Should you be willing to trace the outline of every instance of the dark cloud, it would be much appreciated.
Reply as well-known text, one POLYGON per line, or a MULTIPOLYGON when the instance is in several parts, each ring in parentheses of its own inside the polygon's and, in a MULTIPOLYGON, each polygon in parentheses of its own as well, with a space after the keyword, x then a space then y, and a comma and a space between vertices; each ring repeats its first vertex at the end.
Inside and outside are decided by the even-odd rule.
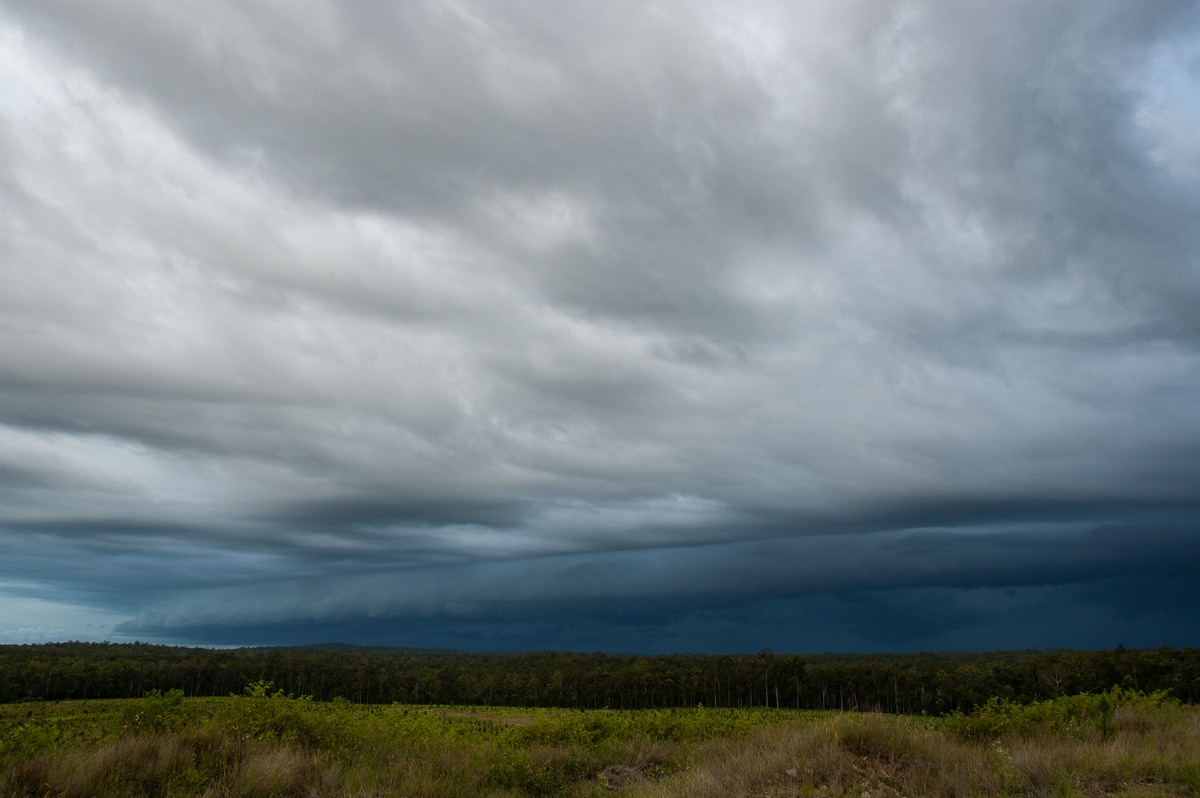
POLYGON ((109 635, 211 643, 352 641, 463 647, 641 650, 846 650, 1194 643, 1200 517, 1200 278, 1197 7, 1187 2, 892 3, 612 4, 206 4, 202 7, 56 1, 0 9, 0 280, 0 591, 23 608, 0 622, 0 640, 109 635))

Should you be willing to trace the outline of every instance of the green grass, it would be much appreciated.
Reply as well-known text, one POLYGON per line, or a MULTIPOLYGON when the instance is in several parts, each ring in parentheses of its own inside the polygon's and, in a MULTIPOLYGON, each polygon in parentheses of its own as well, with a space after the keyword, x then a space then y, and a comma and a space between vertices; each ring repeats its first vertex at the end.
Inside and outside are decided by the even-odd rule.
POLYGON ((269 685, 256 684, 243 697, 185 699, 175 692, 141 699, 0 705, 0 792, 3 796, 310 797, 471 796, 628 796, 635 798, 727 796, 872 796, 1200 796, 1200 711, 1155 697, 1131 693, 1067 698, 1025 707, 991 702, 973 713, 946 718, 918 718, 851 713, 707 709, 612 711, 351 705, 343 701, 320 703, 272 692, 269 685))

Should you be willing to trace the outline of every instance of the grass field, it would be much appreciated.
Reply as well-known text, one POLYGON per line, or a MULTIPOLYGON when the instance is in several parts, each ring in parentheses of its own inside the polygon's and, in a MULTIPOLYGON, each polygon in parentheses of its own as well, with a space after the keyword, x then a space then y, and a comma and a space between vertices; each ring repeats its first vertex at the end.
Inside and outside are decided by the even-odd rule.
POLYGON ((1114 691, 1102 696, 1075 696, 1023 707, 994 702, 967 716, 920 718, 855 713, 709 709, 598 711, 352 705, 346 702, 319 703, 280 694, 260 682, 240 697, 184 699, 178 692, 132 700, 42 702, 0 705, 0 748, 4 796, 294 796, 298 797, 599 796, 663 797, 788 796, 1180 796, 1200 795, 1200 710, 1151 696, 1114 691))

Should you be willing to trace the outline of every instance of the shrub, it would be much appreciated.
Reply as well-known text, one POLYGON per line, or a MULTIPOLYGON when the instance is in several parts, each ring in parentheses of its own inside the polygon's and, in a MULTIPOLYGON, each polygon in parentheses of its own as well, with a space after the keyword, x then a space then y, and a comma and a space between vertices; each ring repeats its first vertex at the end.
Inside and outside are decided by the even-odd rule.
POLYGON ((260 681, 246 686, 243 696, 231 696, 239 699, 226 708, 225 722, 230 730, 259 740, 291 742, 314 748, 329 746, 337 741, 339 735, 338 712, 314 708, 311 696, 296 696, 280 690, 272 691, 273 683, 260 681))
POLYGON ((138 734, 167 731, 177 727, 181 719, 181 706, 184 696, 183 690, 173 689, 164 694, 158 690, 147 691, 143 698, 132 701, 123 711, 121 717, 123 730, 129 733, 138 734))
POLYGON ((488 770, 488 782, 495 786, 523 794, 535 796, 548 795, 560 791, 563 785, 548 766, 536 767, 525 754, 514 751, 506 751, 501 754, 488 770))
POLYGON ((969 714, 955 713, 949 717, 948 728, 964 739, 994 739, 1006 734, 1027 734, 1039 731, 1078 732, 1094 726, 1105 739, 1111 734, 1114 714, 1119 709, 1135 707, 1155 707, 1174 702, 1164 690, 1148 694, 1115 686, 1105 693, 1067 696, 1029 704, 1019 704, 995 696, 982 706, 978 706, 969 714))

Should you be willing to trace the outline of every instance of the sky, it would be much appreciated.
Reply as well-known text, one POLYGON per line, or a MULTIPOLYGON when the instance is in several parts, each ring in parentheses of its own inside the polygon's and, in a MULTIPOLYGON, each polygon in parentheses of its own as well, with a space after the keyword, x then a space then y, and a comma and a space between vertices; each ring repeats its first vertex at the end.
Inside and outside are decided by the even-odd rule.
POLYGON ((506 2, 0 0, 0 643, 103 639, 211 646, 348 643, 486 650, 547 649, 622 652, 843 652, 1200 646, 1200 6, 1189 0, 931 0, 506 2))

